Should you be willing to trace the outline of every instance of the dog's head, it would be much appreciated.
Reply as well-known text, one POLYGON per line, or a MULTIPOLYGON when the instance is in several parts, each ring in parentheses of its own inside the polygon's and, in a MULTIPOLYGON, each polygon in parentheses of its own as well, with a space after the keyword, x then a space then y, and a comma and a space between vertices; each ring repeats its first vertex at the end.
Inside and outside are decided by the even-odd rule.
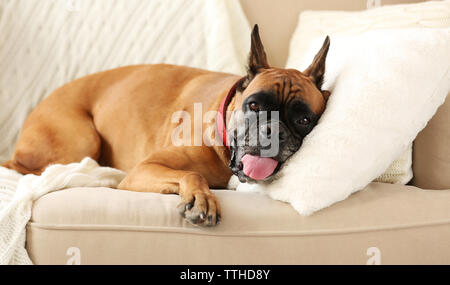
POLYGON ((257 25, 255 25, 251 37, 251 49, 248 62, 248 72, 246 77, 237 88, 236 94, 228 109, 231 112, 227 128, 231 153, 230 168, 241 182, 270 182, 286 160, 296 152, 302 144, 304 137, 311 132, 324 110, 330 92, 321 89, 325 70, 325 63, 330 43, 328 36, 310 66, 303 72, 293 69, 282 69, 269 66, 259 34, 257 25))

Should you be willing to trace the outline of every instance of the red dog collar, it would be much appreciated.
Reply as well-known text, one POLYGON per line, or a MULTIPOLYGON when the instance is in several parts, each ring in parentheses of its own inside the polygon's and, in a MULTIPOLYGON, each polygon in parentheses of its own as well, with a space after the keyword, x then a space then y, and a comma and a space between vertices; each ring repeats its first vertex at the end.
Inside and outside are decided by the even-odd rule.
POLYGON ((219 108, 218 111, 216 120, 217 128, 219 133, 222 138, 223 145, 227 147, 229 150, 229 145, 227 141, 226 122, 226 114, 228 106, 231 100, 234 96, 236 92, 237 87, 244 81, 245 77, 243 77, 233 85, 233 86, 230 90, 227 95, 221 103, 219 108))

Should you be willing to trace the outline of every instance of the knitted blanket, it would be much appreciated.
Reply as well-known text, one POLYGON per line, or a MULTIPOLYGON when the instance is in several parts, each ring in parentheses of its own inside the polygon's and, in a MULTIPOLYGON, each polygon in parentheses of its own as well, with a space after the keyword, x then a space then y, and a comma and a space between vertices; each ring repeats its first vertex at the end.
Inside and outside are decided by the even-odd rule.
POLYGON ((95 161, 90 158, 85 158, 79 163, 74 163, 66 165, 53 165, 47 168, 42 175, 38 176, 34 175, 27 175, 23 176, 12 170, 0 167, 0 264, 32 264, 25 249, 26 232, 25 228, 31 216, 33 201, 46 194, 55 191, 75 187, 116 187, 125 176, 125 173, 119 170, 107 167, 100 167, 95 161))
POLYGON ((27 115, 37 104, 53 90, 74 79, 100 71, 127 65, 153 63, 165 63, 183 65, 236 74, 244 74, 247 56, 250 48, 250 28, 238 0, 198 0, 194 1, 176 0, 33 0, 1 0, 0 6, 0 163, 9 160, 20 130, 27 115))

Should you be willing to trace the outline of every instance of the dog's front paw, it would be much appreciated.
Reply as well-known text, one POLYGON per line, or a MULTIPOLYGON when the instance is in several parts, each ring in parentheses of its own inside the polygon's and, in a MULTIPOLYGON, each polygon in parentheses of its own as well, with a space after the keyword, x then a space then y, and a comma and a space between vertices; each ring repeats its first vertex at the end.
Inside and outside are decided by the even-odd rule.
POLYGON ((211 193, 206 193, 203 191, 196 191, 189 195, 185 195, 181 197, 182 201, 177 207, 178 210, 181 216, 185 218, 189 222, 195 225, 206 226, 214 226, 220 223, 221 218, 219 205, 215 196, 211 193))

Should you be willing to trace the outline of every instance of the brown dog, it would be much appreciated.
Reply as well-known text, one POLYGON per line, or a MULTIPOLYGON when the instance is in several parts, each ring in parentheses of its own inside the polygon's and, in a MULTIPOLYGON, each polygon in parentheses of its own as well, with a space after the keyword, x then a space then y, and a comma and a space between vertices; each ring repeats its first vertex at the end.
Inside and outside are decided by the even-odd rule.
POLYGON ((30 114, 24 125, 13 156, 4 166, 25 174, 29 173, 40 174, 49 164, 78 162, 88 155, 102 164, 123 170, 128 174, 118 187, 123 190, 179 194, 182 201, 178 207, 181 215, 194 224, 209 226, 217 224, 220 219, 220 207, 210 188, 224 188, 233 172, 243 181, 269 181, 280 168, 283 162, 299 148, 303 139, 312 129, 324 110, 329 93, 321 90, 329 41, 328 37, 308 70, 302 72, 295 70, 269 67, 256 25, 252 33, 247 77, 243 78, 234 75, 172 65, 145 65, 125 67, 99 73, 76 80, 56 90, 30 114), (183 120, 174 125, 171 120, 174 113, 181 110, 201 120, 202 116, 194 116, 194 103, 202 103, 203 112, 221 110, 217 128, 215 121, 206 122, 195 119, 191 122, 192 128, 214 129, 221 133, 229 147, 219 143, 223 139, 208 133, 200 146, 174 146, 173 133, 183 120), (249 127, 243 128, 246 117, 264 111, 278 111, 278 119, 270 118, 259 124, 255 129, 263 131, 266 137, 279 138, 278 151, 269 157, 264 157, 260 152, 265 148, 258 144, 250 146, 244 142, 250 138, 249 127), (278 125, 277 134, 272 130, 278 125))

